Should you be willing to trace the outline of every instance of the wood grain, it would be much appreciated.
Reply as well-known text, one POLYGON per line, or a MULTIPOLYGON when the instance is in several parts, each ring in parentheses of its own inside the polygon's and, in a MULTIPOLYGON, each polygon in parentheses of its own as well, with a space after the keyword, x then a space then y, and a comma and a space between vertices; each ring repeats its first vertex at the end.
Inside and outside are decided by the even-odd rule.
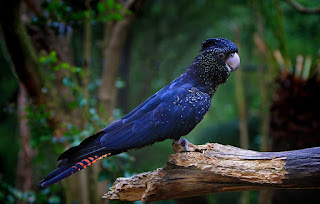
POLYGON ((288 188, 292 189, 301 188, 320 188, 320 147, 292 151, 280 152, 259 152, 242 149, 236 147, 214 143, 210 143, 203 145, 194 145, 189 143, 188 152, 183 152, 184 146, 174 145, 173 148, 177 153, 169 156, 169 160, 166 166, 157 170, 136 175, 129 178, 118 178, 108 192, 102 197, 113 200, 132 201, 140 200, 146 202, 195 196, 209 194, 218 192, 254 190, 272 188, 288 188))

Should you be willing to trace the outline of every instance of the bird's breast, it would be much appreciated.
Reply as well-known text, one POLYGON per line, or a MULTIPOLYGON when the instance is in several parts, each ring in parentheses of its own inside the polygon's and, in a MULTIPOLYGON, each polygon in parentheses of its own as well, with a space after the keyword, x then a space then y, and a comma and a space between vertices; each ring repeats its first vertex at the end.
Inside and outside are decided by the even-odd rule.
POLYGON ((184 97, 179 97, 178 95, 176 99, 174 102, 175 105, 181 108, 182 113, 191 111, 194 116, 194 122, 198 123, 199 122, 203 119, 203 117, 210 108, 211 104, 211 97, 206 93, 199 91, 196 87, 192 87, 192 88, 188 90, 188 94, 184 97))

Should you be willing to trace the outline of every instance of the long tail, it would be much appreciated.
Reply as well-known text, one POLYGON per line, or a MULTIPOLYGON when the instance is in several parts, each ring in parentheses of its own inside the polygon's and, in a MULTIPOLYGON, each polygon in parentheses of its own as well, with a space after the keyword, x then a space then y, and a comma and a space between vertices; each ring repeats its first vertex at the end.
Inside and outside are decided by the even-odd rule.
POLYGON ((46 187, 59 181, 87 167, 99 160, 104 158, 115 154, 115 152, 108 151, 105 147, 101 145, 100 138, 105 134, 104 130, 94 135, 87 138, 78 145, 79 146, 72 147, 59 156, 58 160, 61 160, 56 170, 52 172, 38 183, 42 187, 46 187))
POLYGON ((99 160, 109 156, 111 155, 111 153, 107 153, 107 154, 100 155, 96 155, 88 157, 72 165, 65 165, 61 166, 47 176, 39 182, 39 185, 41 185, 41 187, 46 187, 59 181, 83 169, 89 166, 99 160))

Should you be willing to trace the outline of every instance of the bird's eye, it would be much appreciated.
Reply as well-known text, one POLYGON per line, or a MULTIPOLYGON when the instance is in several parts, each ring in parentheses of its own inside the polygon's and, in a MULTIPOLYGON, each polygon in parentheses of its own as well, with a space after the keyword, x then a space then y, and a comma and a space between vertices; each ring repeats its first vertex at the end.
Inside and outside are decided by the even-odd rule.
POLYGON ((222 59, 225 57, 225 54, 223 53, 219 53, 218 56, 221 60, 222 59))

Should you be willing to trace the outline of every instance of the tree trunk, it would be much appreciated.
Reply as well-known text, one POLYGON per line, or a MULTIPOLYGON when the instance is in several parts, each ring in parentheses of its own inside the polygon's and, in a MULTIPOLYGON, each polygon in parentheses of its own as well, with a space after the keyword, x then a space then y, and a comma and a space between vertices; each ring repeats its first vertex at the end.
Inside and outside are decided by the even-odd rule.
MULTIPOLYGON (((137 12, 141 5, 142 0, 127 0, 123 5, 123 13, 126 13, 127 10, 131 10, 132 14, 124 14, 124 19, 120 21, 116 21, 113 25, 111 22, 107 22, 105 26, 105 38, 103 41, 102 49, 104 61, 102 72, 100 88, 98 94, 99 101, 102 106, 104 110, 104 114, 103 118, 107 118, 110 122, 113 118, 113 111, 116 105, 117 91, 118 91, 115 85, 118 75, 119 77, 120 64, 123 53, 124 46, 127 39, 129 30, 137 12)), ((98 194, 100 195, 104 193, 105 186, 107 185, 107 182, 98 182, 98 194)), ((94 165, 93 172, 99 172, 101 163, 94 165)))
POLYGON ((120 63, 123 52, 124 45, 126 41, 128 34, 129 29, 135 17, 135 14, 139 8, 141 4, 142 0, 129 0, 123 5, 124 10, 129 10, 133 12, 133 14, 129 15, 125 15, 123 21, 117 21, 110 30, 110 23, 105 30, 111 32, 104 35, 109 37, 109 39, 105 41, 104 60, 104 64, 102 72, 101 83, 99 94, 99 100, 104 107, 105 113, 107 118, 112 119, 112 112, 116 104, 117 90, 115 83, 118 76, 119 72, 120 63))
POLYGON ((19 154, 18 162, 17 167, 17 171, 16 188, 22 191, 22 192, 29 191, 32 189, 32 174, 33 176, 32 169, 32 165, 33 151, 30 145, 30 130, 26 116, 26 114, 25 110, 27 106, 28 102, 28 99, 26 91, 23 85, 20 82, 20 86, 18 98, 18 111, 19 129, 21 141, 21 146, 19 154))
POLYGON ((104 55, 104 61, 105 61, 102 73, 101 84, 99 92, 99 99, 104 108, 107 117, 112 119, 112 112, 115 106, 117 93, 117 89, 115 85, 117 77, 119 72, 120 62, 125 41, 127 37, 127 33, 130 25, 132 21, 132 17, 128 18, 130 19, 125 19, 116 23, 112 29, 110 38, 109 45, 106 49, 104 55))
POLYGON ((112 200, 131 201, 141 200, 142 202, 146 202, 195 196, 219 192, 255 190, 277 188, 295 189, 300 188, 306 189, 311 188, 320 188, 320 147, 292 151, 280 152, 259 152, 242 149, 230 146, 226 146, 214 143, 210 143, 203 145, 194 145, 190 143, 188 147, 189 152, 184 152, 184 145, 174 145, 174 148, 177 153, 170 156, 166 167, 149 172, 139 174, 129 178, 118 178, 108 192, 104 197, 112 200))
POLYGON ((43 82, 41 81, 42 77, 40 77, 42 72, 40 68, 36 54, 32 46, 31 41, 28 35, 21 19, 20 8, 20 1, 18 0, 7 1, 5 5, 0 5, 1 10, 0 13, 0 18, 3 35, 10 56, 15 69, 14 72, 18 78, 20 82, 24 85, 29 96, 34 100, 36 104, 44 104, 46 100, 44 95, 41 90, 42 88, 43 82))

